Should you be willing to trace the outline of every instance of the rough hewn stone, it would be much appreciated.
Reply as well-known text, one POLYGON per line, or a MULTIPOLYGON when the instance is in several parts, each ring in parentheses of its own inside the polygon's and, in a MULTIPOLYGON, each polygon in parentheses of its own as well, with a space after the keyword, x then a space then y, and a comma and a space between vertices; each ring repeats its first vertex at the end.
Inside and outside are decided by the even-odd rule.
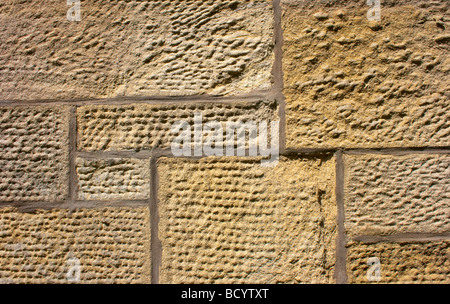
POLYGON ((78 199, 83 200, 139 200, 148 199, 150 194, 150 161, 138 159, 114 159, 89 160, 85 159, 77 159, 78 187, 78 199))
MULTIPOLYGON (((381 0, 381 22, 366 20, 370 5, 364 0, 252 0, 173 1, 165 0, 109 1, 81 0, 81 22, 70 22, 66 17, 69 7, 65 0, 30 1, 0 1, 0 232, 0 283, 68 283, 74 260, 80 262, 82 283, 150 283, 152 271, 160 271, 154 280, 163 283, 331 283, 344 281, 346 270, 349 283, 368 283, 369 259, 378 258, 381 264, 380 283, 450 283, 449 245, 450 217, 450 157, 447 150, 450 140, 450 47, 450 2, 446 0, 381 0), (179 154, 170 149, 181 133, 171 133, 174 124, 184 121, 191 127, 190 140, 205 143, 211 132, 207 122, 218 121, 226 135, 226 123, 242 121, 249 130, 261 122, 284 121, 279 138, 292 151, 280 146, 281 158, 276 167, 267 167, 260 157, 180 158, 189 154, 188 145, 179 154), (320 154, 316 148, 329 148, 345 160, 336 164, 332 154, 320 154), (193 118, 202 115, 202 140, 193 118), (157 171, 150 184, 150 166, 155 160, 157 171), (150 221, 149 208, 125 206, 147 206, 157 207, 150 221), (151 238, 150 226, 159 232, 151 238), (158 264, 151 271, 151 258, 158 264), (357 151, 347 148, 376 148, 357 151), (157 249, 151 257, 150 246, 157 249)), ((193 156, 212 155, 207 144, 193 156)))
POLYGON ((7 107, 0 107, 0 201, 61 201, 67 198, 68 176, 68 107, 22 107, 7 107))
POLYGON ((78 259, 80 267, 80 283, 150 283, 150 225, 148 208, 121 208, 83 209, 74 211, 64 210, 38 211, 34 214, 17 213, 13 208, 4 208, 0 210, 0 283, 69 283, 67 274, 75 276, 69 271, 74 264, 71 259, 78 259))
POLYGON ((160 269, 160 283, 298 283, 331 282, 334 268, 336 213, 334 198, 334 160, 327 158, 282 158, 276 168, 262 168, 258 159, 228 158, 206 158, 198 160, 160 158, 158 165, 160 183, 159 194, 159 210, 160 214, 159 237, 162 243, 162 263, 160 269))
POLYGON ((194 113, 200 113, 204 124, 210 121, 216 121, 222 123, 225 130, 225 122, 240 120, 244 123, 250 121, 266 121, 270 127, 270 121, 278 121, 278 106, 276 101, 262 101, 257 102, 215 103, 175 103, 159 105, 143 104, 121 105, 104 105, 100 106, 96 105, 80 107, 77 112, 79 135, 79 141, 78 146, 80 150, 92 151, 105 150, 150 150, 157 147, 162 148, 170 148, 172 141, 179 135, 171 132, 172 125, 181 121, 188 121, 193 133, 194 119, 194 113))
POLYGON ((449 1, 443 1, 390 1, 382 4, 381 22, 367 20, 368 7, 364 1, 285 1, 283 8, 282 25, 284 33, 284 45, 283 64, 285 85, 287 128, 287 146, 292 148, 307 147, 348 147, 447 146, 450 140, 450 104, 448 95, 450 82, 448 75, 450 66, 448 38, 450 26, 449 1))
POLYGON ((449 242, 432 242, 428 243, 384 243, 370 244, 354 243, 350 244, 348 249, 347 268, 349 283, 374 283, 378 281, 369 281, 367 275, 369 268, 368 262, 369 258, 375 257, 379 259, 380 265, 380 278, 379 283, 403 283, 407 284, 422 283, 450 283, 450 251, 449 242))
POLYGON ((437 233, 450 231, 450 194, 449 190, 450 176, 450 154, 442 155, 419 155, 397 156, 368 155, 360 156, 345 156, 345 210, 346 216, 345 225, 348 235, 386 234, 414 232, 419 233, 437 233))
POLYGON ((29 99, 95 97, 109 97, 123 95, 156 95, 235 94, 270 88, 273 57, 272 44, 273 21, 271 1, 230 1, 226 0, 208 1, 110 1, 100 3, 93 0, 81 1, 81 22, 69 22, 66 17, 69 7, 65 1, 49 0, 44 3, 32 1, 7 1, 0 4, 0 92, 0 99, 29 99))

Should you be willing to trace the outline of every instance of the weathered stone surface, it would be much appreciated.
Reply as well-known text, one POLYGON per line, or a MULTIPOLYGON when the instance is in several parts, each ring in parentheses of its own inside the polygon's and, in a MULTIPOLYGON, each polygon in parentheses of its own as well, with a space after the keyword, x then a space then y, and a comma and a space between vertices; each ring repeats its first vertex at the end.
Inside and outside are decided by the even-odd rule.
POLYGON ((208 1, 109 1, 100 3, 93 0, 81 1, 81 22, 69 22, 66 17, 69 7, 65 1, 49 0, 44 3, 32 1, 2 1, 0 8, 0 99, 27 99, 101 97, 108 97, 124 95, 150 95, 237 94, 259 89, 267 89, 271 86, 273 14, 271 1, 230 1, 226 0, 208 1))
POLYGON ((345 182, 345 227, 349 235, 386 234, 411 232, 422 233, 437 233, 450 231, 450 194, 449 190, 450 178, 450 154, 438 155, 379 156, 381 155, 345 156, 346 173, 345 182))
POLYGON ((27 214, 15 212, 13 208, 2 208, 0 212, 0 283, 70 283, 67 278, 67 274, 74 276, 74 273, 69 271, 74 264, 73 259, 78 259, 80 267, 80 283, 150 283, 150 225, 148 208, 119 208, 85 209, 72 211, 64 210, 39 211, 35 214, 27 214))
POLYGON ((368 7, 364 1, 284 1, 282 23, 284 34, 284 47, 283 64, 285 85, 287 130, 287 146, 292 148, 307 147, 354 147, 447 146, 450 140, 450 112, 449 91, 450 79, 448 75, 450 66, 448 38, 450 26, 449 1, 390 1, 382 4, 381 22, 367 20, 368 7))
POLYGON ((170 148, 172 141, 179 135, 171 132, 172 125, 180 121, 188 121, 193 133, 194 119, 194 113, 200 113, 204 124, 210 121, 216 121, 222 123, 225 130, 225 122, 240 120, 244 123, 250 121, 266 121, 270 127, 270 121, 278 121, 278 106, 276 101, 263 101, 257 102, 215 103, 178 103, 154 105, 149 104, 115 105, 94 105, 80 107, 77 112, 77 116, 79 135, 79 141, 78 146, 80 150, 90 151, 107 150, 150 150, 155 147, 164 148, 170 148))
POLYGON ((65 18, 69 7, 64 0, 30 1, 0 1, 0 204, 0 283, 67 283, 74 258, 80 261, 82 283, 149 283, 151 278, 151 245, 158 247, 154 257, 158 265, 160 283, 333 283, 335 268, 338 282, 346 270, 350 284, 368 282, 369 258, 378 257, 381 263, 381 283, 450 283, 449 241, 446 236, 450 230, 450 155, 445 152, 450 142, 450 44, 450 2, 446 0, 382 0, 380 22, 367 21, 369 6, 365 0, 320 0, 109 1, 81 0, 81 22, 70 22, 65 18), (185 120, 191 127, 191 137, 194 141, 194 116, 201 113, 203 126, 215 120, 224 128, 227 122, 272 122, 287 117, 280 136, 286 134, 287 148, 338 148, 441 147, 440 151, 403 155, 396 150, 364 154, 343 149, 345 181, 336 180, 333 156, 288 151, 274 168, 262 166, 261 158, 240 157, 200 158, 161 157, 157 163, 158 174, 150 185, 150 157, 167 156, 177 134, 170 132, 174 124, 185 120), (344 185, 343 199, 345 238, 337 237, 335 184, 344 185), (157 214, 153 214, 159 235, 151 240, 149 208, 129 208, 152 198, 158 199, 157 214), (76 124, 70 133, 77 149, 69 152, 69 107, 76 107, 76 124), (71 210, 39 210, 39 206, 58 206, 61 201, 71 210), (76 206, 118 206, 123 207, 75 210, 76 206), (275 62, 274 43, 284 48, 275 62), (287 106, 277 100, 282 86, 287 106), (278 81, 282 66, 284 83, 278 81), (278 2, 282 17, 279 26, 278 2))
POLYGON ((259 161, 252 158, 232 158, 206 158, 195 160, 161 158, 158 163, 160 184, 159 193, 159 210, 160 214, 159 237, 162 243, 162 263, 160 269, 160 283, 264 283, 333 282, 335 246, 336 208, 334 200, 334 160, 327 158, 282 158, 275 168, 262 168, 259 161))
POLYGON ((0 107, 0 201, 61 201, 66 199, 68 183, 67 179, 68 171, 68 107, 27 107, 23 106, 15 107, 7 107, 0 107))
POLYGON ((347 271, 349 283, 376 283, 376 281, 369 281, 367 275, 369 270, 368 259, 372 257, 377 257, 380 262, 380 278, 379 283, 403 283, 407 284, 422 283, 450 283, 450 251, 449 242, 431 242, 429 243, 384 243, 370 244, 354 243, 349 245, 347 263, 347 271))
POLYGON ((114 158, 110 159, 90 160, 78 158, 77 161, 78 185, 78 199, 83 200, 139 200, 148 199, 150 194, 150 161, 138 159, 119 159, 114 158))

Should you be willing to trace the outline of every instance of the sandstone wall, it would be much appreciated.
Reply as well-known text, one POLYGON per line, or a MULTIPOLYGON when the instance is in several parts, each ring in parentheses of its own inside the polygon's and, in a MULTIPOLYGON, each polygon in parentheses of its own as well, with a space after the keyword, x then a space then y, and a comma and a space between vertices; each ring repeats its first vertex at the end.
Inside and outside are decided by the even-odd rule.
MULTIPOLYGON (((81 1, 80 21, 68 21, 66 0, 33 1, 5 1, 0 2, 0 237, 0 283, 402 283, 450 283, 450 3, 445 0, 384 0, 381 4, 381 21, 369 20, 366 0, 182 1, 81 1), (276 166, 264 166, 265 155, 210 155, 206 153, 175 156, 170 148, 177 137, 171 127, 182 120, 193 127, 199 114, 203 124, 216 122, 225 129, 228 122, 279 123, 279 133, 267 135, 270 142, 279 144, 280 155, 276 166)), ((195 127, 192 128, 193 150, 207 139, 195 142, 195 127)))

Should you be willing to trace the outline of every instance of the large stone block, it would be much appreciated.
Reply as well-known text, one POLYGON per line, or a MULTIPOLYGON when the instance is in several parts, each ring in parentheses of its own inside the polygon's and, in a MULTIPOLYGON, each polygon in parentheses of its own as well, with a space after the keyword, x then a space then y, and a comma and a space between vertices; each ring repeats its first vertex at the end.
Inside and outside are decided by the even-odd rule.
POLYGON ((273 17, 271 1, 230 1, 226 0, 208 1, 114 1, 99 2, 93 0, 81 1, 81 21, 68 21, 66 16, 69 8, 66 1, 50 0, 44 3, 32 1, 7 1, 0 4, 0 39, 2 43, 0 50, 0 99, 31 99, 101 97, 110 97, 124 95, 179 95, 216 94, 233 95, 271 87, 271 72, 273 60, 273 17))
POLYGON ((78 185, 78 200, 140 200, 149 199, 150 193, 150 161, 138 159, 121 159, 117 158, 92 160, 78 158, 77 161, 78 185))
POLYGON ((181 121, 186 121, 191 127, 193 135, 194 119, 195 113, 202 114, 202 125, 208 122, 216 121, 222 124, 224 131, 226 122, 237 121, 247 122, 252 121, 266 121, 270 127, 270 121, 278 121, 278 106, 276 101, 261 101, 256 102, 214 103, 201 103, 195 102, 189 103, 148 104, 116 105, 91 105, 78 108, 77 115, 79 135, 78 149, 86 151, 113 150, 117 151, 124 150, 150 150, 157 147, 162 148, 170 148, 173 141, 179 134, 171 132, 172 125, 181 121))
POLYGON ((406 233, 438 233, 450 231, 450 195, 449 191, 450 173, 450 155, 416 155, 402 156, 371 155, 357 156, 345 155, 345 227, 349 236, 360 235, 406 233))
POLYGON ((450 251, 449 242, 431 242, 429 243, 381 243, 371 244, 353 243, 349 245, 347 261, 347 271, 349 283, 389 283, 420 284, 450 283, 450 251), (377 261, 372 258, 377 258, 379 262, 379 281, 377 278, 375 270, 377 261))
POLYGON ((449 51, 449 1, 382 1, 381 21, 369 21, 367 17, 369 6, 363 1, 293 1, 284 1, 282 23, 284 33, 283 62, 286 101, 287 147, 293 148, 308 147, 326 148, 331 147, 364 147, 447 146, 450 140, 450 105, 448 92, 450 83, 448 75, 450 66, 449 51))
POLYGON ((38 106, 32 107, 20 106, 16 107, 9 106, 0 108, 0 201, 61 201, 66 199, 68 189, 68 107, 42 107, 38 106))
POLYGON ((150 224, 148 208, 123 208, 82 209, 73 211, 65 210, 38 211, 34 214, 20 213, 11 208, 4 208, 0 210, 0 283, 68 283, 72 282, 87 283, 150 283, 150 224), (79 266, 79 281, 76 281, 77 277, 77 266, 79 266))
POLYGON ((310 158, 291 158, 283 157, 275 168, 262 167, 258 158, 205 158, 197 160, 163 158, 158 161, 159 181, 159 210, 160 214, 159 237, 162 243, 162 260, 160 270, 160 283, 325 283, 332 282, 335 259, 336 209, 334 194, 334 160, 328 157, 310 158))

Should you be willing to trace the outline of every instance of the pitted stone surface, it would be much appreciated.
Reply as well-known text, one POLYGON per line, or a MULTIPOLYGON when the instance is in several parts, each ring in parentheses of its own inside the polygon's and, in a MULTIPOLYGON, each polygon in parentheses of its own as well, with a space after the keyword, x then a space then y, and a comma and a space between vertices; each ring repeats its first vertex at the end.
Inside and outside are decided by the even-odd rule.
POLYGON ((41 99, 95 97, 110 97, 124 95, 179 95, 216 94, 231 95, 270 88, 273 59, 272 41, 273 17, 271 1, 230 1, 226 0, 204 1, 105 1, 101 3, 93 0, 81 1, 81 22, 69 22, 66 17, 69 7, 65 1, 49 0, 44 3, 32 1, 3 1, 0 6, 0 99, 41 99))
POLYGON ((450 66, 448 38, 450 26, 449 1, 390 1, 382 4, 381 22, 367 20, 368 7, 364 1, 336 1, 330 2, 304 1, 284 1, 283 12, 284 50, 283 61, 286 103, 287 135, 287 147, 294 148, 317 147, 375 147, 448 146, 450 139, 450 105, 448 92, 450 83, 448 75, 450 66))
POLYGON ((83 200, 139 200, 148 199, 150 195, 150 161, 138 159, 114 159, 89 160, 79 158, 77 161, 78 185, 78 199, 83 200))
POLYGON ((125 105, 83 106, 78 109, 77 115, 79 134, 79 149, 88 151, 111 150, 119 151, 124 150, 150 150, 157 147, 162 148, 170 148, 173 141, 179 134, 170 132, 174 124, 181 121, 186 121, 189 125, 193 135, 194 116, 197 112, 202 115, 203 126, 206 122, 215 121, 222 123, 224 131, 226 122, 239 120, 243 122, 256 121, 266 121, 269 127, 271 121, 278 121, 278 106, 276 101, 263 101, 257 102, 213 103, 184 103, 160 105, 142 104, 125 105))
POLYGON ((26 106, 12 107, 7 107, 0 107, 0 201, 61 201, 66 199, 68 183, 68 107, 54 107, 26 106))
POLYGON ((371 244, 353 243, 349 245, 347 261, 347 271, 349 283, 386 283, 423 284, 450 283, 450 251, 449 242, 431 242, 429 243, 383 243, 371 244), (374 273, 369 268, 374 265, 368 265, 368 259, 374 257, 378 258, 380 263, 380 281, 369 281, 367 274, 373 275, 374 273))
POLYGON ((74 279, 76 274, 73 267, 79 260, 80 272, 79 283, 150 283, 150 225, 148 208, 123 208, 82 209, 73 211, 56 209, 49 211, 38 210, 35 214, 18 213, 13 208, 4 208, 0 210, 0 283, 71 283, 68 278, 74 279))
POLYGON ((160 214, 159 237, 162 243, 162 263, 160 269, 160 283, 266 283, 333 282, 336 215, 334 199, 334 160, 327 158, 282 158, 276 168, 262 168, 258 159, 226 158, 206 158, 199 160, 173 159, 163 158, 159 160, 158 167, 160 183, 159 194, 159 210, 160 214))
MULTIPOLYGON (((370 6, 365 0, 249 0, 173 1, 165 0, 109 1, 81 0, 81 22, 70 22, 65 18, 69 7, 66 0, 0 1, 0 216, 0 283, 67 283, 73 280, 75 261, 80 261, 80 283, 150 283, 156 270, 158 283, 332 283, 343 279, 346 270, 349 283, 367 283, 371 258, 380 258, 380 283, 450 283, 449 245, 450 211, 450 105, 449 84, 450 2, 446 0, 381 0, 381 22, 368 22, 367 15, 370 6), (281 144, 286 140, 288 149, 275 168, 261 166, 261 158, 245 157, 199 158, 166 157, 179 134, 170 132, 174 124, 184 121, 191 127, 191 141, 195 138, 194 116, 202 114, 202 126, 217 120, 225 131, 226 122, 286 122, 281 128, 281 144), (315 147, 343 152, 343 169, 330 154, 320 154, 315 147), (145 202, 157 212, 151 216, 145 202), (346 148, 378 148, 354 151, 346 148), (343 197, 334 190, 344 188, 343 197), (154 160, 157 170, 149 172, 154 160), (335 174, 344 171, 345 180, 335 174)), ((204 144, 209 134, 202 132, 204 144)))
POLYGON ((400 233, 438 233, 450 231, 450 154, 438 155, 378 156, 380 155, 345 156, 346 175, 345 188, 345 210, 346 214, 345 227, 349 235, 385 234, 400 233))

